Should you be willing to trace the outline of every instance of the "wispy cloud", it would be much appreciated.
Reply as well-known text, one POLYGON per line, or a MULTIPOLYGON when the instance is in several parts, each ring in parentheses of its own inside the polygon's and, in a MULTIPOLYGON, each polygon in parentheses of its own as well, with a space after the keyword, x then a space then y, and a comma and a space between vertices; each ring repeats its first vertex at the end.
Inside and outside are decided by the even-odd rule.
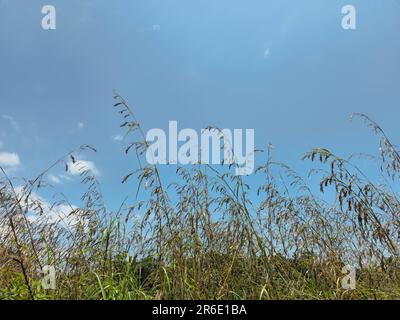
POLYGON ((71 175, 70 177, 71 173, 69 173, 70 175, 60 174, 53 174, 51 173, 47 175, 47 181, 53 184, 61 184, 65 182, 71 181, 72 180, 71 175))
POLYGON ((100 171, 99 171, 94 163, 94 162, 86 160, 77 160, 74 164, 71 160, 68 164, 68 173, 71 175, 76 176, 80 175, 83 171, 91 171, 94 175, 98 176, 100 175, 100 171))
MULTIPOLYGON (((69 213, 78 208, 78 207, 74 205, 70 205, 63 203, 52 204, 48 201, 34 192, 32 192, 26 202, 24 201, 20 202, 23 209, 28 211, 27 219, 32 223, 62 223, 67 228, 71 227, 79 221, 69 213), (30 208, 37 208, 39 205, 42 210, 42 214, 38 215, 33 212, 30 208)), ((19 186, 15 188, 16 193, 19 197, 24 195, 23 187, 19 186)))
POLYGON ((152 27, 153 32, 159 32, 161 30, 161 26, 158 24, 154 24, 152 27))
POLYGON ((10 124, 14 129, 14 130, 19 132, 20 131, 20 127, 18 123, 12 116, 5 114, 4 115, 3 113, 2 118, 10 123, 10 124))
POLYGON ((21 162, 18 154, 16 153, 4 152, 0 152, 0 166, 4 168, 6 169, 4 170, 9 170, 13 171, 17 169, 21 164, 21 162))
POLYGON ((75 123, 72 127, 71 126, 70 133, 75 134, 82 131, 86 126, 87 125, 83 122, 79 122, 75 123))
POLYGON ((113 135, 113 140, 116 141, 122 141, 123 140, 123 136, 119 135, 115 135, 114 137, 113 135))
POLYGON ((56 184, 60 184, 62 182, 60 177, 53 174, 49 174, 48 177, 49 181, 56 184))
POLYGON ((6 143, 5 141, 7 136, 6 132, 0 132, 0 149, 4 148, 4 147, 6 143))

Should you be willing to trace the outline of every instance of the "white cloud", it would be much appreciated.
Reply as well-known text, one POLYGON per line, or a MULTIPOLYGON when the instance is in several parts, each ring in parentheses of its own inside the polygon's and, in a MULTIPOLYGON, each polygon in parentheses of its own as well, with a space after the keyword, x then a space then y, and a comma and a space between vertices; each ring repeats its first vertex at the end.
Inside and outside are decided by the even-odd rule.
POLYGON ((50 181, 51 182, 56 184, 60 184, 61 183, 61 179, 57 176, 53 174, 49 174, 48 177, 48 178, 50 181))
POLYGON ((61 184, 65 182, 70 181, 72 180, 71 176, 62 174, 51 174, 51 173, 47 175, 47 177, 48 181, 53 184, 61 184))
MULTIPOLYGON (((28 220, 32 223, 61 223, 67 228, 71 227, 78 222, 77 217, 73 217, 69 214, 78 208, 77 206, 64 204, 62 203, 53 205, 43 198, 34 192, 32 192, 26 202, 21 200, 21 205, 24 211, 27 210, 28 214, 27 215, 28 220), (39 204, 44 214, 38 215, 31 208, 37 208, 39 204)), ((23 188, 20 186, 15 188, 16 193, 18 197, 22 197, 24 193, 23 188)))
POLYGON ((0 166, 4 167, 6 169, 15 169, 20 166, 21 163, 18 154, 14 153, 4 152, 0 152, 0 166))
POLYGON ((123 140, 123 136, 119 135, 115 135, 114 137, 113 135, 113 140, 118 141, 122 141, 123 140))
POLYGON ((71 160, 68 164, 68 171, 71 175, 76 176, 80 175, 82 172, 88 170, 92 172, 96 176, 100 175, 100 172, 92 161, 82 160, 77 160, 74 164, 71 160))
POLYGON ((71 181, 72 180, 70 176, 64 175, 62 174, 58 176, 60 178, 64 180, 71 181))
POLYGON ((81 122, 77 122, 77 123, 72 125, 70 131, 70 133, 75 134, 73 133, 77 134, 75 133, 82 131, 85 127, 86 126, 85 123, 81 122))

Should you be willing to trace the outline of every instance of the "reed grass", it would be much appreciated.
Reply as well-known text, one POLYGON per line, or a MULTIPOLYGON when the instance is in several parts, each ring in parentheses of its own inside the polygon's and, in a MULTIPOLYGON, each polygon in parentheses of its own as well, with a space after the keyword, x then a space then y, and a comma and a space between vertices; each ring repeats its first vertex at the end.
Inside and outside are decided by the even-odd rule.
POLYGON ((377 136, 381 154, 371 160, 377 164, 374 174, 383 177, 387 183, 376 183, 358 167, 355 158, 344 159, 325 149, 313 149, 302 160, 312 162, 316 169, 300 174, 273 159, 270 149, 264 151, 265 163, 254 172, 260 185, 249 184, 246 177, 233 176, 230 169, 204 165, 178 166, 172 183, 166 185, 157 165, 147 165, 143 158, 148 146, 140 124, 126 101, 115 93, 115 106, 123 120, 121 126, 132 140, 124 151, 138 158, 138 168, 124 176, 121 181, 145 199, 131 203, 123 202, 117 212, 109 210, 104 203, 100 185, 95 175, 76 160, 82 152, 97 152, 92 146, 85 145, 65 155, 33 179, 10 178, 2 168, 0 178, 0 299, 306 299, 400 299, 399 241, 400 233, 400 199, 396 190, 400 171, 400 153, 380 126, 363 114, 353 116, 364 121, 377 136), (72 166, 80 170, 80 183, 86 187, 79 209, 61 195, 48 209, 36 195, 53 187, 46 181, 46 175, 59 166, 72 166), (53 265, 57 271, 56 290, 45 290, 41 285, 42 276, 37 272, 45 265, 53 265), (346 290, 341 287, 342 267, 347 264, 357 267, 356 290, 346 290), (306 180, 309 174, 320 177, 318 197, 306 180), (68 211, 58 219, 49 219, 49 213, 61 207, 68 211), (323 195, 328 192, 334 194, 334 200, 329 202, 323 195))

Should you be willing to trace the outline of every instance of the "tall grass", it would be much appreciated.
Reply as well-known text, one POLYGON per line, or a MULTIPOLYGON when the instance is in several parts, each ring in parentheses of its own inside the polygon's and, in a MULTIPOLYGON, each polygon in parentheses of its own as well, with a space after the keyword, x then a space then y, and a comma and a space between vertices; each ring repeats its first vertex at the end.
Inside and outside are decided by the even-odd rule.
POLYGON ((110 211, 104 203, 100 186, 93 172, 76 160, 82 152, 96 152, 95 148, 85 145, 61 158, 34 179, 17 179, 1 169, 0 188, 0 299, 379 299, 400 298, 399 240, 400 234, 400 208, 399 197, 395 189, 400 174, 400 155, 381 127, 364 115, 358 114, 378 137, 380 149, 376 174, 388 179, 388 183, 375 183, 357 167, 354 158, 344 159, 325 149, 315 149, 307 153, 302 160, 314 162, 317 169, 309 173, 320 177, 320 191, 334 194, 334 200, 316 196, 307 182, 307 172, 302 176, 272 158, 270 150, 264 150, 265 163, 256 170, 258 185, 249 185, 246 177, 234 176, 230 170, 204 165, 178 166, 173 183, 166 185, 157 166, 146 164, 142 157, 149 146, 139 123, 125 100, 116 93, 115 106, 123 120, 121 125, 132 140, 124 152, 135 154, 139 167, 122 178, 122 182, 146 200, 133 203, 124 202, 116 212, 110 211), (54 188, 45 180, 48 172, 61 165, 68 171, 72 165, 80 172, 80 182, 86 187, 81 207, 74 207, 60 192, 53 204, 46 203, 38 194, 54 188), (346 290, 341 287, 342 267, 349 264, 357 268, 356 290, 346 290), (47 264, 56 268, 56 290, 45 290, 41 285, 42 276, 39 272, 47 264))

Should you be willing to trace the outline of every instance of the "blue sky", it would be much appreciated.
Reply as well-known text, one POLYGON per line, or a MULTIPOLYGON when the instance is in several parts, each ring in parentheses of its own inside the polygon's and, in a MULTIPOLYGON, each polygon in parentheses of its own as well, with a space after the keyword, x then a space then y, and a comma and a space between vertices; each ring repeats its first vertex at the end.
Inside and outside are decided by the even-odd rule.
MULTIPOLYGON (((373 0, 254 0, 250 1, 226 0, 144 0, 140 1, 130 0, 0 0, 0 151, 15 175, 32 177, 67 152, 82 144, 90 144, 98 149, 98 154, 88 154, 81 159, 96 168, 108 203, 115 208, 128 193, 134 193, 134 185, 121 186, 121 178, 137 166, 135 158, 123 155, 126 142, 113 139, 124 132, 119 128, 120 118, 113 108, 112 90, 116 89, 129 101, 146 130, 153 128, 167 128, 169 120, 177 120, 179 128, 189 127, 198 130, 210 125, 227 128, 255 128, 257 147, 265 148, 270 141, 274 145, 275 157, 302 172, 301 154, 314 147, 327 147, 338 154, 347 155, 353 152, 377 152, 377 142, 360 121, 350 124, 348 120, 352 112, 364 112, 381 124, 394 141, 399 141, 400 89, 400 2, 396 0, 377 1, 373 0), (57 8, 57 30, 45 31, 41 28, 41 7, 49 3, 57 8), (343 30, 341 26, 341 8, 348 3, 357 8, 357 30, 343 30)), ((52 172, 60 187, 75 197, 77 192, 73 174, 67 174, 60 168, 52 172)))

